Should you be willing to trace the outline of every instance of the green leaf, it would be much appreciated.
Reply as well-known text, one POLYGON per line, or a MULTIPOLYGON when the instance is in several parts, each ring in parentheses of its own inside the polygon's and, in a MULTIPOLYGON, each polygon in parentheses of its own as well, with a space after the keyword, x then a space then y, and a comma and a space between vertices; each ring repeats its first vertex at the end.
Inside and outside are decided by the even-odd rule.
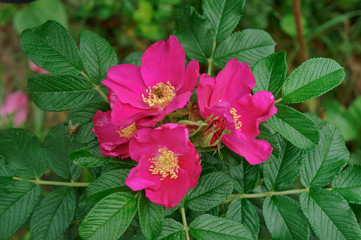
POLYGON ((357 165, 355 165, 347 168, 343 171, 336 177, 332 183, 332 191, 334 191, 338 193, 345 199, 349 202, 359 204, 361 204, 361 166, 357 165))
POLYGON ((192 7, 188 7, 184 12, 183 16, 179 17, 177 20, 176 36, 182 45, 185 51, 185 54, 191 59, 195 59, 202 63, 207 63, 207 58, 211 56, 214 43, 213 39, 213 35, 211 27, 205 17, 198 14, 196 10, 192 7))
POLYGON ((88 168, 91 167, 100 167, 105 165, 109 162, 109 158, 106 157, 102 158, 96 157, 89 153, 86 147, 79 149, 71 152, 69 156, 71 160, 72 160, 74 164, 80 167, 88 168))
POLYGON ((139 197, 138 206, 138 210, 140 226, 143 234, 146 238, 147 239, 154 239, 161 234, 163 226, 165 211, 164 207, 156 204, 152 202, 142 193, 139 197))
POLYGON ((210 24, 218 42, 222 41, 229 36, 237 25, 242 16, 245 0, 223 0, 219 1, 205 0, 202 4, 203 13, 207 19, 210 24))
POLYGON ((298 176, 300 167, 299 160, 302 156, 302 151, 293 146, 292 144, 283 138, 279 137, 279 142, 281 146, 281 153, 279 158, 271 162, 266 161, 263 165, 263 172, 264 180, 266 187, 270 190, 281 189, 286 187, 294 182, 298 176))
POLYGON ((6 164, 5 160, 1 155, 0 157, 0 189, 4 188, 10 184, 13 180, 14 173, 11 167, 6 164))
POLYGON ((118 64, 119 62, 117 55, 115 51, 107 41, 98 35, 90 31, 86 30, 80 33, 80 42, 79 46, 81 55, 84 65, 85 69, 92 80, 98 84, 105 79, 107 72, 109 68, 118 64))
POLYGON ((51 168, 56 174, 65 179, 76 180, 82 174, 82 169, 71 162, 69 155, 73 150, 78 149, 82 147, 82 145, 78 143, 72 142, 65 135, 65 131, 63 125, 59 124, 52 128, 49 132, 45 139, 44 143, 46 150, 46 154, 49 164, 51 168))
POLYGON ((215 52, 214 61, 214 65, 222 69, 230 59, 237 58, 241 62, 245 62, 251 67, 253 67, 255 63, 274 52, 275 43, 270 35, 266 32, 262 30, 247 29, 240 32, 236 32, 232 34, 226 39, 218 45, 215 52))
POLYGON ((219 172, 215 172, 213 173, 207 174, 199 179, 199 181, 196 187, 189 190, 186 196, 186 206, 195 211, 206 211, 212 208, 226 200, 232 192, 233 188, 232 180, 228 176, 223 173, 219 172))
POLYGON ((236 221, 241 223, 248 228, 248 229, 252 234, 253 239, 257 239, 257 238, 259 231, 260 226, 259 222, 259 218, 255 207, 250 201, 246 199, 236 198, 230 204, 226 213, 226 218, 236 221))
POLYGON ((29 182, 19 181, 15 181, 7 188, 0 192, 0 239, 3 240, 10 238, 26 221, 28 217, 29 217, 40 197, 40 188, 39 186, 29 182))
POLYGON ((291 143, 298 148, 303 149, 309 149, 316 146, 319 141, 319 133, 314 122, 309 118, 303 114, 292 108, 288 106, 280 104, 277 104, 277 114, 268 119, 267 122, 273 129, 279 133, 291 143))
POLYGON ((103 174, 89 185, 86 190, 88 200, 86 201, 91 202, 96 202, 108 195, 114 193, 121 191, 128 190, 130 189, 125 185, 125 179, 126 179, 128 175, 130 170, 128 169, 118 169, 116 170, 112 170, 107 172, 103 174))
POLYGON ((304 152, 302 162, 300 173, 300 177, 301 183, 305 186, 324 186, 332 181, 332 180, 341 170, 343 166, 345 166, 349 157, 349 152, 346 147, 343 139, 340 133, 336 127, 330 124, 328 124, 321 128, 320 133, 320 142, 318 146, 313 149, 304 152))
POLYGON ((260 134, 256 137, 258 139, 265 140, 270 144, 273 149, 272 153, 271 154, 272 159, 271 158, 267 160, 268 162, 271 161, 273 159, 279 158, 281 153, 281 147, 279 141, 280 136, 277 132, 276 134, 273 129, 267 125, 266 124, 263 124, 259 125, 260 134))
POLYGON ((71 74, 75 75, 82 71, 83 67, 79 51, 74 41, 64 27, 55 21, 48 21, 44 24, 35 28, 26 30, 21 34, 20 39, 21 44, 27 56, 38 66, 53 73, 66 74, 71 74))
POLYGON ((68 23, 68 19, 64 5, 60 0, 38 0, 28 4, 22 8, 16 10, 15 16, 13 21, 14 27, 19 34, 24 30, 28 28, 32 28, 44 23, 49 20, 53 20, 58 22, 67 28, 68 23))
POLYGON ((285 196, 274 196, 272 197, 267 197, 263 204, 263 213, 266 223, 267 227, 272 235, 272 239, 279 239, 300 240, 309 239, 309 229, 307 221, 305 217, 302 213, 298 203, 285 196))
POLYGON ((68 116, 64 123, 66 127, 67 133, 75 141, 81 143, 87 143, 97 138, 93 132, 93 117, 98 110, 105 112, 109 110, 109 104, 105 102, 90 102, 92 103, 87 103, 73 110, 68 116), (69 134, 69 129, 72 126, 76 126, 76 130, 73 134, 69 134))
POLYGON ((140 51, 136 51, 131 53, 126 57, 125 57, 122 63, 125 64, 131 64, 139 66, 141 66, 142 60, 142 56, 144 52, 140 51))
POLYGON ((93 88, 92 84, 84 78, 82 78, 70 75, 61 75, 43 74, 39 74, 31 77, 28 82, 28 92, 30 97, 35 104, 40 108, 46 111, 65 111, 74 109, 90 101, 94 96, 96 92, 93 88))
POLYGON ((240 223, 235 221, 206 214, 200 216, 193 220, 189 227, 190 233, 197 239, 207 239, 228 240, 246 240, 252 239, 250 231, 246 227, 240 223))
POLYGON ((185 235, 184 228, 182 224, 170 218, 165 218, 164 220, 164 224, 163 229, 160 235, 157 239, 158 240, 176 240, 185 239, 185 235))
POLYGON ((34 135, 28 131, 24 129, 10 129, 6 130, 0 131, 0 154, 4 157, 7 164, 14 169, 15 173, 18 177, 26 178, 30 179, 36 177, 40 178, 46 170, 47 166, 47 162, 44 156, 44 150, 43 145, 39 139, 34 135))
POLYGON ((315 59, 310 59, 305 62, 293 71, 286 79, 282 89, 282 98, 285 103, 300 103, 321 95, 331 90, 340 84, 344 78, 345 74, 343 68, 335 61, 331 59, 321 58, 313 58, 315 59))
POLYGON ((272 54, 256 63, 252 71, 255 77, 256 83, 255 87, 253 89, 253 93, 260 91, 270 91, 275 97, 281 89, 285 79, 287 71, 286 53, 284 51, 280 51, 272 54))
POLYGON ((301 194, 300 199, 301 207, 311 226, 316 235, 320 240, 339 239, 353 239, 355 240, 360 239, 361 233, 360 227, 357 223, 357 221, 352 211, 346 201, 338 195, 324 189, 311 189, 309 193, 306 192, 301 194))
POLYGON ((96 239, 103 240, 105 239, 110 240, 114 240, 118 239, 126 230, 133 219, 135 215, 137 209, 137 205, 136 200, 132 194, 117 192, 119 193, 114 193, 104 198, 93 207, 81 223, 79 229, 79 235, 82 239, 86 240, 90 239, 94 240, 96 239))
POLYGON ((76 201, 75 192, 73 188, 69 187, 63 187, 55 190, 45 197, 41 204, 37 206, 31 218, 30 225, 31 234, 33 239, 46 240, 61 239, 72 221, 75 213, 76 205, 76 201))

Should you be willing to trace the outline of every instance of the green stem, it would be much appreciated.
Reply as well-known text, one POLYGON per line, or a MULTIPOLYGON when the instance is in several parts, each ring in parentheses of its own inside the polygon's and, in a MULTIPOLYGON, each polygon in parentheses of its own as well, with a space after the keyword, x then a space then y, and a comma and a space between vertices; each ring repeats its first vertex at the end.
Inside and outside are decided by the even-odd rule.
POLYGON ((213 57, 216 47, 216 41, 214 41, 212 52, 210 58, 208 58, 208 69, 207 73, 210 77, 212 73, 213 61, 214 60, 213 57))
POLYGON ((276 104, 282 101, 284 99, 280 98, 276 100, 275 103, 276 104))
POLYGON ((182 216, 182 220, 183 224, 186 237, 186 240, 190 240, 189 232, 189 228, 188 227, 186 218, 185 209, 182 207, 180 210, 182 216))
POLYGON ((109 103, 108 98, 104 92, 103 92, 99 86, 100 85, 98 85, 91 81, 91 80, 87 74, 83 71, 79 72, 91 83, 96 91, 109 103))
POLYGON ((34 180, 29 179, 25 179, 16 177, 13 177, 13 180, 24 181, 32 182, 39 185, 51 185, 62 186, 79 187, 86 187, 91 183, 87 182, 73 182, 75 181, 67 182, 50 181, 46 181, 38 179, 38 178, 34 180))

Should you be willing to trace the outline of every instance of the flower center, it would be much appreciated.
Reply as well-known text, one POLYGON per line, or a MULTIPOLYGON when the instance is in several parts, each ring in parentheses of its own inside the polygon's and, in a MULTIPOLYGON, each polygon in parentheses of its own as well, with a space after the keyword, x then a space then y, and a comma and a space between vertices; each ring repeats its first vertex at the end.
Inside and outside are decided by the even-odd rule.
POLYGON ((151 107, 155 106, 158 107, 163 107, 167 105, 172 101, 176 94, 175 93, 175 88, 171 85, 169 81, 165 84, 161 82, 152 87, 149 87, 146 91, 149 97, 145 97, 143 93, 142 95, 143 101, 151 107))
POLYGON ((164 180, 169 174, 171 179, 174 179, 178 178, 179 168, 180 168, 178 164, 178 157, 174 157, 174 152, 169 150, 165 147, 158 149, 159 154, 155 157, 151 158, 150 162, 154 165, 150 166, 149 171, 153 174, 158 174, 162 176, 161 180, 164 180))
POLYGON ((237 110, 235 108, 232 108, 231 107, 230 112, 233 117, 235 126, 238 131, 241 131, 242 123, 239 119, 241 116, 237 114, 237 110))
POLYGON ((127 137, 129 138, 133 136, 137 131, 137 129, 135 123, 132 124, 127 127, 116 131, 119 135, 121 137, 127 137))

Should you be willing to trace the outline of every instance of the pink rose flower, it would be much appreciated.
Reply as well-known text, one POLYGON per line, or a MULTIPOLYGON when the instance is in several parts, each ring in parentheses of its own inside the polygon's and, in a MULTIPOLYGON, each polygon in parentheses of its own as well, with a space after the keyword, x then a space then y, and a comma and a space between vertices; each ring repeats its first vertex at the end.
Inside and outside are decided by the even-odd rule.
POLYGON ((7 116, 12 116, 12 119, 15 127, 19 126, 25 123, 28 113, 27 104, 29 100, 26 94, 20 91, 18 91, 10 94, 6 96, 2 105, 0 109, 0 114, 1 118, 5 119, 9 117, 7 116))
POLYGON ((135 134, 130 143, 130 154, 132 159, 138 162, 137 166, 131 170, 126 180, 126 185, 135 191, 145 189, 146 196, 152 201, 167 208, 176 207, 186 194, 189 188, 195 188, 201 171, 200 158, 198 153, 192 143, 188 140, 189 136, 187 128, 183 125, 172 123, 168 123, 154 129, 148 128, 141 129, 135 134))
POLYGON ((48 74, 49 72, 39 67, 33 62, 29 59, 28 62, 29 67, 31 70, 40 74, 48 74))
POLYGON ((134 123, 124 128, 121 128, 111 123, 111 111, 103 112, 102 113, 99 109, 93 117, 94 128, 93 126, 93 131, 97 137, 99 144, 100 142, 100 147, 102 155, 106 156, 115 157, 119 157, 125 159, 129 157, 129 141, 137 131, 137 125, 134 123))
POLYGON ((208 127, 219 130, 215 134, 211 136, 211 143, 216 141, 215 137, 220 137, 222 142, 233 151, 242 156, 251 164, 258 164, 268 159, 273 149, 266 140, 253 139, 259 135, 259 128, 260 121, 265 121, 277 112, 274 97, 269 91, 261 91, 251 95, 252 88, 255 86, 255 79, 250 69, 246 63, 241 63, 236 59, 232 59, 227 64, 224 69, 220 71, 217 77, 211 78, 206 74, 202 74, 200 78, 200 83, 197 89, 199 108, 202 117, 206 119, 213 114, 213 118, 218 117, 218 120, 212 122, 213 126, 208 127), (230 131, 230 133, 222 134, 226 130, 230 131))
POLYGON ((113 96, 108 95, 111 102, 112 112, 112 122, 116 125, 123 127, 138 121, 140 125, 147 125, 155 126, 157 122, 163 119, 167 114, 185 106, 191 95, 196 85, 199 74, 199 65, 197 61, 193 60, 189 62, 187 68, 185 68, 185 54, 183 48, 175 36, 170 36, 168 41, 159 41, 149 47, 144 53, 142 57, 142 63, 140 67, 129 64, 123 64, 112 67, 108 71, 107 78, 102 83, 110 89, 113 96))

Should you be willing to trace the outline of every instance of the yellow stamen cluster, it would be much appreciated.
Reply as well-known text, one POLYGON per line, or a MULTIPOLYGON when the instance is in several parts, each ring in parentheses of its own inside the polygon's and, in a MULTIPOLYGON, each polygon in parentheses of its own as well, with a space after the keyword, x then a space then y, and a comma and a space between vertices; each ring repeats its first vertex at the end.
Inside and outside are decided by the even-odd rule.
POLYGON ((172 101, 176 94, 175 93, 175 87, 171 85, 169 81, 165 84, 161 82, 152 87, 149 87, 146 91, 149 97, 145 97, 143 93, 142 95, 143 101, 151 107, 155 106, 158 107, 163 107, 167 105, 172 101))
POLYGON ((137 131, 137 129, 135 123, 132 124, 127 127, 120 130, 115 131, 119 134, 120 137, 129 137, 129 138, 133 136, 137 131))
POLYGON ((149 170, 153 175, 160 174, 161 176, 163 181, 166 177, 170 176, 171 179, 177 179, 179 171, 178 159, 179 158, 174 156, 174 152, 169 150, 165 147, 158 149, 159 154, 155 157, 151 158, 150 162, 154 165, 150 166, 149 170))
POLYGON ((237 110, 234 108, 232 108, 231 107, 230 112, 233 117, 235 126, 238 131, 241 131, 242 123, 239 119, 241 116, 239 115, 237 115, 237 110))

